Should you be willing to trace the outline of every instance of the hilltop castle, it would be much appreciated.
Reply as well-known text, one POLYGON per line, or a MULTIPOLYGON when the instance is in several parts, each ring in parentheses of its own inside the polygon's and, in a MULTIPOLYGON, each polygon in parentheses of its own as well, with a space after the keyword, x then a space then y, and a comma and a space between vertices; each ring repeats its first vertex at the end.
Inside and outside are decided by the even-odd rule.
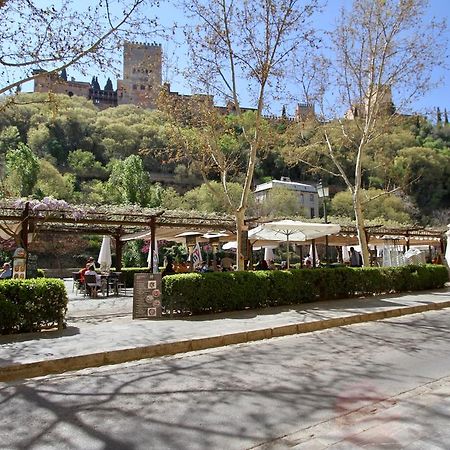
POLYGON ((125 104, 130 104, 152 109, 156 108, 156 101, 162 87, 162 52, 160 44, 151 44, 131 42, 125 42, 123 49, 123 79, 117 79, 117 90, 113 90, 112 83, 110 79, 102 90, 94 77, 91 83, 78 81, 73 78, 68 80, 65 70, 60 74, 51 73, 41 70, 33 72, 38 75, 34 81, 34 92, 66 94, 70 96, 76 95, 91 99, 95 105, 102 109, 125 104))
MULTIPOLYGON (((159 95, 163 92, 175 100, 188 106, 192 106, 192 102, 205 101, 213 105, 213 97, 208 95, 183 95, 170 90, 170 83, 162 83, 162 49, 160 44, 153 43, 151 44, 125 41, 123 45, 123 79, 117 79, 117 87, 115 91, 109 78, 103 90, 94 76, 90 84, 89 82, 76 81, 73 77, 69 80, 65 69, 59 74, 47 72, 43 70, 35 70, 34 92, 64 94, 71 96, 75 95, 84 97, 90 100, 100 109, 130 104, 149 109, 156 109, 159 95)), ((282 115, 287 120, 303 120, 314 115, 314 104, 304 103, 296 105, 295 119, 290 119, 282 115)), ((225 106, 217 107, 222 113, 233 113, 234 105, 230 103, 225 106)), ((252 110, 252 108, 241 108, 245 111, 252 110)))

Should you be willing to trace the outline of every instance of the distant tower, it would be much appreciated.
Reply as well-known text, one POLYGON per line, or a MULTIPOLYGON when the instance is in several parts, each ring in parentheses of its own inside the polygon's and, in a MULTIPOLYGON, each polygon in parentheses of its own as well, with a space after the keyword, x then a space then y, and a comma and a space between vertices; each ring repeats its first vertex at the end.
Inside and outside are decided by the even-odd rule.
POLYGON ((133 104, 152 109, 156 108, 156 102, 162 86, 162 52, 161 45, 155 44, 124 42, 123 69, 123 80, 118 80, 118 104, 133 104))

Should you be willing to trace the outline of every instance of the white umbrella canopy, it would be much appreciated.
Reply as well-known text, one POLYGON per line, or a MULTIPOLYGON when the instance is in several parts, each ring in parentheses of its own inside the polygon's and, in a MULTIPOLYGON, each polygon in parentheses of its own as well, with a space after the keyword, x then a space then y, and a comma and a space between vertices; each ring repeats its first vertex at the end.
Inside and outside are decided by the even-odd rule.
POLYGON ((103 272, 108 272, 110 269, 112 264, 111 247, 111 241, 110 236, 109 236, 104 235, 103 238, 98 259, 98 263, 100 264, 100 270, 103 272))
MULTIPOLYGON (((303 242, 329 235, 338 233, 341 228, 339 224, 326 224, 310 222, 303 222, 291 220, 282 220, 263 224, 249 231, 248 238, 253 241, 275 241, 285 241, 289 247, 289 242, 303 242)), ((288 255, 287 265, 289 269, 289 250, 288 255)))
POLYGON ((264 250, 264 260, 269 261, 270 261, 274 259, 274 256, 273 247, 265 247, 264 250))
POLYGON ((280 221, 270 222, 261 225, 249 231, 248 235, 250 240, 273 241, 277 241, 302 242, 338 233, 341 228, 339 224, 327 224, 308 222, 302 222, 290 220, 284 220, 280 221))

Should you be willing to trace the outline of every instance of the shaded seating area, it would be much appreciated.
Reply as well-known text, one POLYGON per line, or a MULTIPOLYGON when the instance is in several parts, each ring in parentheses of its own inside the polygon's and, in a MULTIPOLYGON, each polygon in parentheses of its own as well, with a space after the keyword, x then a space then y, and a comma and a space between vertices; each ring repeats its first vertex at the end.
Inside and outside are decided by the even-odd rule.
POLYGON ((97 275, 91 274, 85 274, 84 279, 84 296, 88 295, 93 298, 99 297, 98 296, 98 291, 101 290, 101 283, 98 282, 97 275))

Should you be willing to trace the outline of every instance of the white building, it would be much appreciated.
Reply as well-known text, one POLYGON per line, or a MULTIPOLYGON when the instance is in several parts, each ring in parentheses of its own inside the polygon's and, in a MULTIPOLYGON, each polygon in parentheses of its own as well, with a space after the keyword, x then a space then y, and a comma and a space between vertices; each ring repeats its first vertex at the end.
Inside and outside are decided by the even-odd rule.
POLYGON ((282 177, 281 180, 273 180, 269 182, 257 185, 254 191, 255 201, 262 204, 266 199, 271 189, 276 188, 283 188, 297 192, 299 204, 299 212, 309 218, 319 217, 319 199, 316 186, 297 182, 293 182, 287 177, 282 177))

